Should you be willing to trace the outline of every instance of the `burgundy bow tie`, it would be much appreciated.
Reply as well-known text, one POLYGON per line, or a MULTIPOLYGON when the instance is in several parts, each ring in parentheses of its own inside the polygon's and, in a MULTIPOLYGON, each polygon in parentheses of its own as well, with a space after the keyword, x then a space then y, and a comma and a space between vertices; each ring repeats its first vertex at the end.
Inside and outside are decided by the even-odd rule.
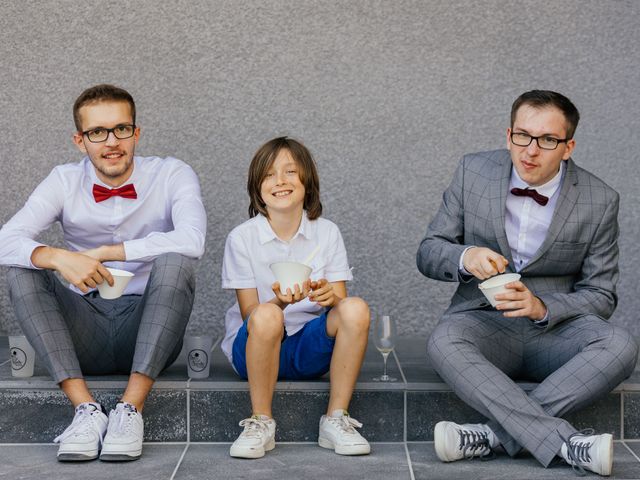
POLYGON ((525 196, 530 197, 540 205, 545 206, 548 202, 549 198, 539 193, 534 189, 527 188, 523 189, 517 188, 512 188, 511 193, 517 196, 525 196))
POLYGON ((113 189, 109 189, 94 183, 92 193, 97 204, 114 196, 120 196, 124 198, 135 199, 138 197, 133 184, 129 184, 119 188, 113 189))

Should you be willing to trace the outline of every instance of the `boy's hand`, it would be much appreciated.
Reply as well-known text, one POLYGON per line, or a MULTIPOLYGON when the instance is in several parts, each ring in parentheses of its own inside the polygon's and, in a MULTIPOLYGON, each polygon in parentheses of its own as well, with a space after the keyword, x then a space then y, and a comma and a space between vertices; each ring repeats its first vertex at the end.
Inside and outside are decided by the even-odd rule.
POLYGON ((508 260, 503 256, 496 252, 488 248, 482 247, 473 247, 465 252, 462 263, 466 270, 478 279, 483 280, 491 277, 499 273, 504 273, 505 269, 508 264, 508 260))
POLYGON ((334 292, 333 285, 325 279, 321 279, 317 281, 312 281, 310 285, 311 291, 309 297, 310 301, 315 302, 324 307, 331 307, 335 305, 338 299, 334 292))
POLYGON ((293 291, 289 288, 286 289, 286 293, 282 294, 280 290, 280 285, 277 281, 272 285, 272 289, 276 297, 280 303, 283 310, 288 305, 296 303, 302 300, 308 296, 310 291, 310 280, 306 280, 302 285, 296 284, 293 291))

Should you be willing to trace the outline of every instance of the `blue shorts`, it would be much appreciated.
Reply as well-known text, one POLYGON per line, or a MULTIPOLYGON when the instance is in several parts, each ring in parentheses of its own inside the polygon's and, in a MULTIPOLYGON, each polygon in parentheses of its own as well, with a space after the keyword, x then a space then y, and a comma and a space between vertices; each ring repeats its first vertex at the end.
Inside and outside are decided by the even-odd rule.
MULTIPOLYGON (((329 337, 326 331, 327 311, 320 316, 306 323, 303 328, 291 336, 287 336, 286 331, 281 342, 278 379, 299 380, 317 378, 329 371, 335 340, 335 338, 329 337)), ((246 347, 248 338, 247 321, 245 321, 239 330, 233 344, 232 351, 232 359, 235 370, 242 378, 247 379, 246 354, 246 347)))

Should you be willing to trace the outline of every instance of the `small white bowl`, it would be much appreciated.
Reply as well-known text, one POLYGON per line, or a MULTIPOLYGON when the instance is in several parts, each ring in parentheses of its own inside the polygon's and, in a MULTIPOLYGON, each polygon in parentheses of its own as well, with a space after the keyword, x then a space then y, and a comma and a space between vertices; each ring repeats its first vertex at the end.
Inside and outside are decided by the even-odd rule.
POLYGON ((479 288, 493 307, 506 301, 502 301, 496 302, 495 297, 496 294, 508 292, 510 290, 504 287, 506 284, 520 280, 521 275, 517 273, 506 273, 508 274, 503 274, 492 277, 479 284, 479 288))

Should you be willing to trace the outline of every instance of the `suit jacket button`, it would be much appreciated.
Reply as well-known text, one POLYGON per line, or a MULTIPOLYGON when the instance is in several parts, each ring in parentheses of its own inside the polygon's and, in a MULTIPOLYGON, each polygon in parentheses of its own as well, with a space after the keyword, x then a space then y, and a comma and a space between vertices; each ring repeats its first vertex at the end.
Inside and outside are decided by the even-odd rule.
POLYGON ((445 272, 444 275, 447 278, 453 278, 452 274, 449 272, 445 272))

